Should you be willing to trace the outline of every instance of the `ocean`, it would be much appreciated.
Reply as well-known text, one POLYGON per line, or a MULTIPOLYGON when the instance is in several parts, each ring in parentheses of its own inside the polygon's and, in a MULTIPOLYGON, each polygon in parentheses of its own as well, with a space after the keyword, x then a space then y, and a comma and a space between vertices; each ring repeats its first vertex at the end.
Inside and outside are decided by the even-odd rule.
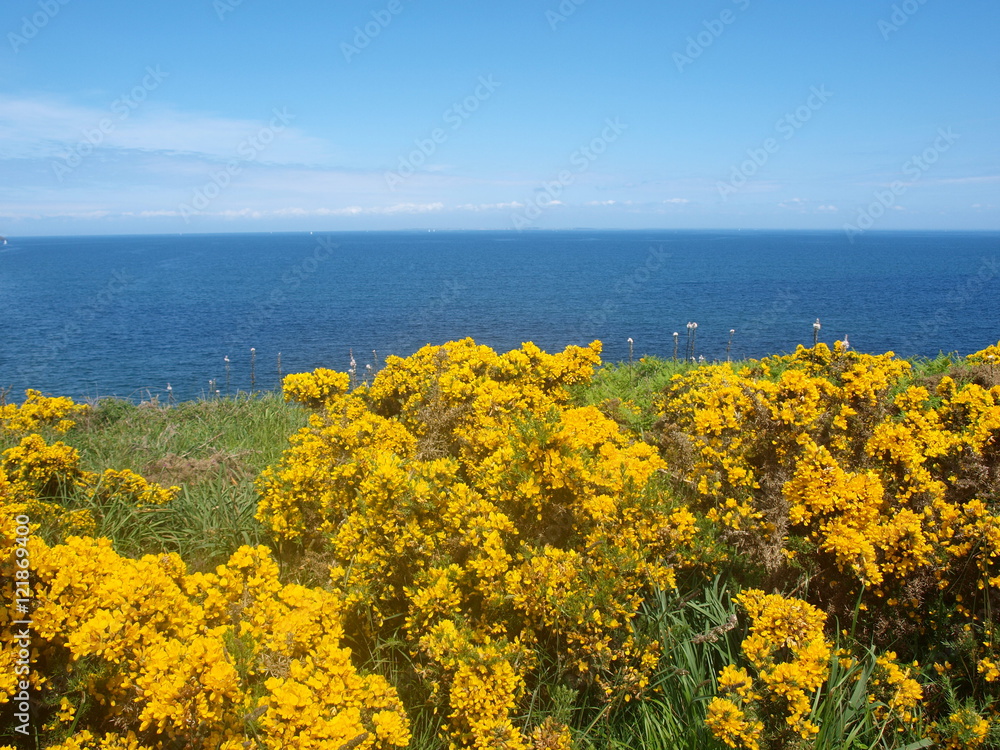
POLYGON ((574 231, 453 231, 46 237, 12 237, 0 250, 0 389, 9 389, 8 400, 20 400, 26 387, 75 398, 187 399, 242 390, 275 388, 282 374, 324 367, 347 371, 353 354, 359 379, 390 354, 408 355, 423 345, 468 337, 502 352, 531 340, 548 352, 601 339, 605 361, 626 361, 631 337, 636 355, 673 356, 675 331, 685 354, 689 322, 696 322, 695 356, 714 359, 755 357, 793 351, 798 344, 812 345, 814 320, 821 320, 820 341, 848 338, 854 350, 924 357, 950 352, 967 354, 1000 341, 1000 232, 867 232, 851 243, 842 232, 764 231, 574 231))

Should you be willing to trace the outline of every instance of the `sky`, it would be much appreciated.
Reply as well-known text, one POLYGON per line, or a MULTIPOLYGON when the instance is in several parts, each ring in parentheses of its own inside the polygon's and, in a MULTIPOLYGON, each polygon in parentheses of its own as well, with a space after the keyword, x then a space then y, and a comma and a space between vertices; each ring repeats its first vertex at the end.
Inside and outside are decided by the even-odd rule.
POLYGON ((1000 219, 1000 4, 993 0, 668 0, 509 0, 503 3, 407 0, 337 2, 256 0, 4 0, 0 19, 0 235, 433 229, 662 228, 666 229, 999 230, 1000 219))

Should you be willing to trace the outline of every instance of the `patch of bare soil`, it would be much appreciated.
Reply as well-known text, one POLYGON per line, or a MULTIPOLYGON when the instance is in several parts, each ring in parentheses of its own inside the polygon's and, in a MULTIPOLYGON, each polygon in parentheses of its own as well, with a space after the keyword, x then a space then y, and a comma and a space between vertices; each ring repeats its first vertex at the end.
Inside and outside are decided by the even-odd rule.
POLYGON ((148 479, 164 486, 181 485, 192 485, 221 478, 231 481, 235 483, 246 478, 250 473, 239 455, 219 451, 215 451, 204 458, 199 458, 173 453, 169 453, 148 463, 142 475, 148 479))

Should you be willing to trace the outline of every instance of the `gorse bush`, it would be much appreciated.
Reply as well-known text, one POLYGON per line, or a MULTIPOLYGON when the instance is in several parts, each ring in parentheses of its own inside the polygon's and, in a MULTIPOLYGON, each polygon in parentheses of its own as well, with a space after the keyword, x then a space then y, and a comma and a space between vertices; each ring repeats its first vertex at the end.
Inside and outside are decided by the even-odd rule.
POLYGON ((47 426, 60 433, 64 433, 74 426, 75 422, 71 417, 85 413, 88 409, 87 405, 75 404, 70 398, 60 397, 48 397, 35 390, 29 389, 25 393, 26 399, 20 404, 0 404, 0 430, 16 433, 29 433, 47 426))
MULTIPOLYGON (((1000 388, 941 377, 932 390, 907 380, 910 364, 887 355, 875 357, 821 345, 788 356, 768 358, 741 368, 722 365, 703 367, 676 378, 659 400, 661 440, 665 456, 686 484, 692 505, 721 527, 721 535, 770 586, 807 588, 809 599, 842 623, 853 622, 857 639, 896 649, 907 658, 930 657, 938 671, 987 708, 996 699, 998 592, 1000 469, 1000 388)), ((907 685, 909 698, 888 699, 890 709, 915 707, 918 690, 894 669, 895 653, 878 661, 886 682, 907 685)), ((719 713, 720 737, 732 737, 751 727, 739 725, 734 707, 726 706, 728 727, 719 713)), ((950 720, 932 731, 958 731, 968 722, 950 720)), ((925 698, 938 712, 944 708, 932 689, 925 698)), ((973 363, 985 360, 980 353, 969 358, 973 363)))
POLYGON ((724 536, 772 574, 795 575, 796 570, 824 571, 810 578, 810 594, 838 615, 846 615, 861 595, 865 607, 899 610, 908 622, 916 622, 939 592, 947 592, 981 623, 994 613, 989 593, 1000 582, 993 564, 998 553, 994 513, 1000 489, 997 436, 1000 425, 1000 389, 941 378, 932 394, 923 385, 900 385, 910 365, 886 355, 877 357, 820 346, 785 357, 769 358, 739 371, 723 366, 701 368, 675 381, 662 398, 663 440, 668 456, 681 456, 675 445, 682 440, 695 459, 673 463, 698 481, 694 502, 725 529, 724 536), (974 614, 967 603, 978 601, 981 610, 974 614))
MULTIPOLYGON (((290 405, 236 400, 136 413, 139 407, 89 408, 29 391, 23 405, 0 405, 0 523, 4 597, 14 599, 16 532, 31 518, 33 738, 2 734, 22 747, 89 748, 514 748, 521 750, 624 748, 998 748, 1000 576, 1000 344, 965 358, 924 365, 822 345, 763 360, 698 366, 647 359, 599 371, 600 343, 548 355, 530 343, 503 355, 467 339, 388 359, 371 382, 352 389, 349 374, 325 370, 287 376, 283 394, 290 405), (305 408, 310 415, 279 457, 278 448, 305 408), (250 458, 269 465, 251 486, 250 458)), ((14 648, 0 651, 0 700, 16 694, 14 648)), ((2 610, 0 628, 9 633, 12 611, 2 610)))
MULTIPOLYGON (((341 600, 327 591, 278 582, 278 567, 267 549, 243 547, 212 574, 189 573, 177 554, 158 554, 129 560, 113 550, 109 539, 84 538, 97 524, 89 509, 70 510, 75 501, 118 512, 175 502, 178 488, 163 488, 127 470, 92 473, 79 468, 79 452, 62 443, 47 444, 41 435, 29 434, 4 453, 0 466, 0 493, 3 595, 6 602, 14 602, 16 574, 15 529, 30 520, 33 531, 45 530, 51 545, 35 534, 28 543, 32 632, 30 686, 43 700, 32 708, 45 747, 153 747, 242 748, 247 739, 263 748, 342 746, 347 743, 382 748, 406 746, 409 738, 406 716, 393 688, 382 677, 359 674, 351 663, 349 650, 342 647, 341 600)), ((74 407, 65 398, 51 401, 31 391, 21 414, 17 407, 5 407, 6 429, 17 432, 54 426, 61 434, 71 427, 63 417, 74 407)), ((6 702, 21 689, 15 668, 15 649, 5 647, 0 658, 0 693, 6 702)), ((0 624, 6 635, 15 616, 11 607, 0 609, 0 624)), ((18 585, 18 598, 27 597, 26 589, 18 585)))
POLYGON ((397 636, 407 643, 414 668, 430 691, 430 699, 448 717, 447 730, 454 746, 522 748, 566 734, 538 710, 534 729, 515 719, 526 712, 525 697, 536 694, 540 669, 547 668, 550 687, 561 686, 599 702, 642 697, 657 661, 658 643, 635 636, 629 626, 652 587, 672 588, 676 566, 686 564, 696 520, 685 508, 669 506, 653 491, 655 475, 665 465, 652 446, 633 441, 594 407, 572 407, 567 387, 588 380, 598 359, 598 345, 547 355, 530 344, 502 356, 467 340, 423 349, 407 360, 390 357, 372 385, 347 392, 347 379, 323 371, 286 380, 286 396, 319 407, 310 427, 296 436, 282 463, 262 475, 259 518, 281 544, 296 544, 301 552, 328 556, 333 587, 355 609, 359 632, 369 643, 397 636))
MULTIPOLYGON (((114 736, 153 748, 180 739, 187 748, 240 748, 248 738, 267 748, 339 746, 362 737, 368 747, 403 747, 408 739, 405 715, 393 689, 381 677, 358 675, 341 643, 340 600, 326 591, 279 583, 277 566, 266 549, 243 548, 214 574, 188 574, 177 555, 146 556, 136 561, 118 556, 106 541, 73 537, 65 544, 49 548, 39 541, 31 547, 37 606, 32 617, 39 646, 34 669, 47 676, 46 693, 61 696, 54 717, 43 726, 50 740, 70 733, 73 726, 115 727, 114 736)), ((73 747, 87 736, 77 737, 51 747, 73 747)))

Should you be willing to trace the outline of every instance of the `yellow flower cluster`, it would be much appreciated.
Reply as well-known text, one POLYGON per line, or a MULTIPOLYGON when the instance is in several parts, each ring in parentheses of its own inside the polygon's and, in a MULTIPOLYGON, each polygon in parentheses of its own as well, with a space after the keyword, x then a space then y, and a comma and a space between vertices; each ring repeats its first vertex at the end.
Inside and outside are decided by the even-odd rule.
POLYGON ((163 505, 172 501, 180 490, 176 485, 166 488, 158 484, 150 482, 140 475, 126 469, 122 470, 106 469, 101 475, 95 476, 91 474, 87 475, 88 484, 92 489, 94 498, 104 502, 113 497, 127 498, 137 507, 149 505, 163 505))
POLYGON ((79 467, 79 454, 76 449, 60 442, 49 445, 41 435, 31 434, 26 436, 16 445, 3 452, 0 466, 11 484, 11 490, 16 496, 41 499, 54 499, 88 484, 88 475, 79 467))
POLYGON ((26 514, 52 538, 62 538, 75 534, 92 534, 96 528, 96 522, 88 509, 69 510, 62 501, 77 492, 84 492, 93 476, 79 467, 79 454, 75 449, 60 442, 49 445, 39 434, 31 434, 22 438, 19 444, 8 449, 0 456, 0 478, 11 503, 17 503, 26 514))
MULTIPOLYGON (((726 364, 700 367, 674 379, 657 402, 662 421, 661 444, 676 477, 693 489, 692 502, 721 528, 721 538, 773 580, 790 579, 798 572, 808 576, 810 599, 845 621, 855 619, 860 633, 877 640, 905 633, 926 639, 936 632, 962 632, 963 657, 940 639, 928 644, 944 657, 968 659, 981 682, 965 689, 996 699, 1000 676, 994 593, 1000 585, 1000 512, 995 495, 1000 452, 1000 387, 989 371, 1000 352, 1000 343, 968 357, 969 366, 948 376, 914 378, 909 364, 888 354, 876 357, 821 345, 786 356, 767 358, 738 370, 726 364)), ((888 651, 876 660, 872 698, 878 718, 913 726, 921 703, 921 689, 913 672, 888 651)), ((728 693, 713 702, 710 717, 723 737, 753 735, 753 713, 728 693)), ((970 739, 976 733, 960 722, 970 739)))
POLYGON ((36 390, 28 389, 25 393, 26 399, 21 405, 11 404, 0 405, 0 430, 15 432, 32 432, 46 426, 52 427, 56 432, 65 433, 76 423, 69 417, 85 412, 89 407, 75 403, 68 397, 46 397, 36 390))
POLYGON ((923 692, 921 686, 912 676, 912 668, 898 663, 896 653, 889 651, 879 656, 876 661, 876 669, 871 679, 871 683, 875 690, 869 694, 870 702, 880 702, 875 714, 880 720, 890 717, 906 724, 912 723, 917 719, 913 711, 919 706, 923 692))
POLYGON ((740 550, 753 556, 771 570, 784 561, 781 551, 793 519, 781 490, 805 452, 818 445, 827 448, 836 458, 854 452, 857 436, 867 434, 881 414, 881 397, 911 366, 889 354, 874 357, 845 350, 839 343, 832 349, 823 344, 810 349, 799 348, 793 355, 767 358, 737 372, 728 364, 701 367, 674 379, 657 404, 664 419, 667 457, 680 468, 687 464, 689 481, 693 483, 709 518, 722 525, 727 540, 740 550), (683 455, 693 447, 696 460, 687 462, 683 455))
POLYGON ((1000 343, 990 346, 985 349, 968 356, 967 360, 972 363, 991 365, 1000 365, 1000 343))
POLYGON ((651 490, 655 475, 666 466, 653 447, 633 440, 595 407, 572 407, 568 387, 588 380, 599 361, 599 343, 550 355, 531 344, 501 355, 468 339, 424 348, 409 358, 389 357, 372 384, 347 392, 345 379, 323 371, 286 378, 286 396, 318 408, 309 426, 295 437, 281 464, 265 471, 260 480, 259 520, 273 533, 281 549, 321 550, 333 558, 332 582, 372 638, 391 634, 402 616, 406 639, 447 711, 449 738, 454 747, 524 748, 532 739, 512 718, 523 710, 522 691, 541 657, 558 666, 567 683, 597 686, 606 695, 633 697, 643 693, 656 660, 656 644, 635 636, 629 626, 649 588, 670 586, 695 534, 695 517, 686 509, 667 505, 651 490))
MULTIPOLYGON (((0 469, 0 575, 0 595, 5 603, 13 603, 15 599, 15 550, 18 536, 17 529, 23 525, 17 519, 25 513, 26 507, 24 503, 14 502, 9 483, 4 473, 0 469)), ((0 606, 0 631, 5 639, 0 650, 0 706, 17 692, 18 674, 16 670, 17 650, 6 640, 8 625, 13 618, 11 614, 12 606, 0 606)))
POLYGON ((451 729, 450 743, 452 747, 501 748, 508 750, 527 750, 525 739, 510 717, 524 688, 524 681, 516 667, 517 661, 531 657, 516 643, 505 643, 486 636, 481 638, 481 645, 469 641, 478 635, 465 629, 460 630, 452 620, 442 620, 436 624, 422 640, 423 649, 440 665, 442 672, 448 676, 451 729))
POLYGON ((931 737, 937 742, 937 746, 946 750, 976 750, 983 747, 988 735, 990 726, 989 722, 978 713, 970 708, 962 708, 950 714, 945 722, 939 722, 934 724, 930 733, 931 737))
MULTIPOLYGON (((722 538, 769 574, 779 576, 790 568, 812 571, 810 594, 830 611, 849 619, 860 595, 863 608, 903 627, 925 626, 931 616, 947 627, 946 610, 958 613, 978 631, 991 619, 988 591, 1000 585, 1000 512, 995 503, 998 444, 1000 440, 1000 387, 945 377, 913 383, 910 364, 888 355, 873 356, 821 345, 786 356, 765 358, 738 371, 726 364, 701 367, 675 378, 659 400, 664 451, 679 477, 696 490, 695 504, 722 528, 722 538), (926 607, 933 596, 941 602, 937 610, 926 607)), ((1000 655, 984 636, 977 658, 997 659, 1000 655)), ((969 362, 986 362, 999 345, 970 356, 969 362)))
POLYGON ((791 732, 806 740, 812 738, 820 728, 808 718, 812 697, 825 681, 831 656, 831 647, 824 634, 825 615, 807 602, 753 589, 744 592, 735 599, 746 609, 750 619, 749 634, 742 643, 742 653, 755 672, 755 678, 746 670, 728 664, 718 675, 718 688, 723 697, 715 697, 709 705, 707 723, 714 735, 731 747, 756 750, 761 732, 766 729, 771 733, 781 734, 791 732))
POLYGON ((154 750, 150 746, 140 743, 135 733, 130 732, 123 736, 116 733, 106 733, 103 737, 95 735, 87 729, 75 734, 70 738, 60 743, 48 746, 48 750, 154 750))
POLYGON ((706 724, 714 736, 724 742, 728 747, 746 750, 759 750, 760 745, 758 739, 764 727, 763 723, 756 720, 748 719, 746 714, 734 700, 716 696, 711 699, 707 709, 706 724))
MULTIPOLYGON (((52 705, 43 727, 54 748, 73 750, 98 747, 143 750, 182 741, 191 748, 298 747, 337 750, 346 746, 366 750, 405 746, 409 741, 408 721, 394 689, 381 677, 358 674, 343 643, 342 600, 331 592, 278 582, 278 567, 265 548, 242 548, 212 574, 189 574, 177 555, 150 555, 134 561, 116 554, 110 541, 73 535, 93 533, 94 519, 87 510, 68 510, 64 503, 82 498, 97 508, 114 501, 139 507, 170 502, 180 488, 163 488, 130 471, 109 469, 100 474, 81 469, 78 451, 60 442, 49 444, 38 434, 29 434, 3 453, 0 463, 0 534, 4 554, 0 561, 4 600, 13 600, 15 534, 28 516, 32 637, 31 683, 39 706, 52 705), (49 547, 37 534, 40 529, 66 542, 49 547), (118 727, 115 733, 95 734, 95 727, 118 727)), ((14 432, 41 427, 77 411, 70 400, 44 399, 29 391, 29 401, 17 411, 5 407, 3 429, 14 432)), ((13 649, 0 650, 0 703, 15 693, 13 649)), ((6 631, 12 617, 9 607, 0 609, 0 629, 6 631)))
POLYGON ((289 374, 283 381, 283 391, 285 400, 290 401, 294 400, 314 409, 319 409, 331 399, 346 392, 349 387, 349 378, 347 374, 324 368, 320 368, 310 373, 289 374))
POLYGON ((34 538, 31 544, 35 609, 32 615, 36 670, 36 686, 44 703, 46 694, 64 695, 61 708, 46 728, 53 733, 71 734, 58 748, 118 747, 139 750, 181 740, 191 748, 239 748, 249 741, 274 750, 290 746, 336 750, 348 743, 363 749, 403 747, 409 742, 408 721, 393 688, 382 677, 360 675, 352 665, 349 650, 342 646, 341 600, 333 593, 278 582, 278 568, 266 548, 241 548, 212 574, 189 574, 177 555, 150 555, 134 561, 117 555, 108 540, 73 537, 53 548, 34 538), (98 741, 89 730, 71 731, 79 720, 81 726, 117 726, 122 733, 98 741))

